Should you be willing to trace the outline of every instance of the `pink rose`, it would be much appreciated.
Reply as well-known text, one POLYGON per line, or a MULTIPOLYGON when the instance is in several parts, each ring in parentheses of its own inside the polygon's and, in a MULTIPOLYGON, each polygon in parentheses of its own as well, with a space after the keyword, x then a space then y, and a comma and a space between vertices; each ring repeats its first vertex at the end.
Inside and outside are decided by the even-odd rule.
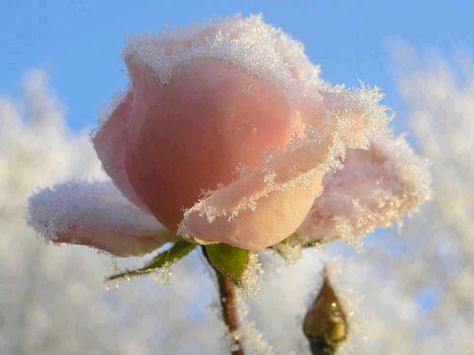
POLYGON ((320 79, 318 67, 309 62, 301 45, 280 31, 264 23, 259 16, 244 18, 234 17, 206 25, 177 30, 161 35, 132 38, 126 46, 124 57, 131 82, 127 91, 111 110, 93 139, 93 143, 106 171, 125 199, 108 183, 69 185, 42 192, 32 198, 30 208, 30 222, 39 231, 54 241, 91 245, 118 255, 135 255, 149 252, 171 239, 157 221, 179 237, 200 243, 222 242, 247 249, 258 250, 274 245, 296 232, 307 242, 342 236, 335 231, 343 218, 349 234, 360 235, 379 225, 386 225, 427 198, 424 169, 418 174, 402 173, 397 169, 420 164, 413 152, 406 146, 402 156, 395 150, 379 149, 378 136, 389 146, 396 143, 382 131, 389 120, 385 107, 378 103, 381 97, 378 90, 365 88, 349 90, 339 86, 333 87, 320 79), (66 209, 69 197, 74 194, 82 198, 80 205, 66 209), (372 217, 360 216, 354 207, 358 202, 372 217), (39 211, 44 204, 50 207, 39 211))

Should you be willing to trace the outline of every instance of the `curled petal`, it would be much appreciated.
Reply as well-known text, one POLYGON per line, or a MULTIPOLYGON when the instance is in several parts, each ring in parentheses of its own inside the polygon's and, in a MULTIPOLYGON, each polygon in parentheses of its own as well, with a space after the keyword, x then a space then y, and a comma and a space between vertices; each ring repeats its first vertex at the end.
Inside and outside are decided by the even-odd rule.
POLYGON ((333 162, 330 146, 325 144, 308 143, 275 158, 266 165, 255 170, 247 176, 222 188, 209 197, 201 201, 186 212, 177 234, 190 238, 200 243, 219 242, 230 244, 247 249, 258 250, 273 245, 293 233, 305 218, 315 199, 322 192, 322 179, 326 171, 333 162))
POLYGON ((371 232, 378 227, 386 227, 430 198, 430 183, 425 161, 416 156, 402 136, 396 139, 387 136, 376 142, 372 142, 368 150, 349 150, 342 169, 326 176, 324 180, 324 192, 315 202, 310 212, 297 232, 301 242, 306 243, 317 241, 328 241, 333 239, 340 238, 350 243, 355 243, 354 237, 359 237, 371 232))
POLYGON ((65 243, 87 245, 110 253, 119 256, 143 255, 156 249, 165 243, 177 239, 155 220, 153 216, 141 210, 127 201, 114 186, 111 182, 70 182, 43 190, 30 198, 29 203, 29 224, 46 239, 58 243, 65 243))
POLYGON ((115 107, 105 119, 98 132, 94 135, 93 140, 94 147, 105 171, 111 177, 113 182, 120 191, 134 204, 146 211, 148 210, 131 187, 125 168, 125 143, 133 100, 133 92, 127 92, 118 102, 115 107))

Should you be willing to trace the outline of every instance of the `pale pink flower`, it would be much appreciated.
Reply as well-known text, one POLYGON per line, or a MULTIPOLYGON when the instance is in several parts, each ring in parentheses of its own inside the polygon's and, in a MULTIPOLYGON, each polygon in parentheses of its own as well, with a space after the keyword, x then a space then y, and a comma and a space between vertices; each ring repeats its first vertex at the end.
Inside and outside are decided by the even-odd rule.
POLYGON ((386 225, 427 198, 418 187, 424 184, 424 174, 406 174, 398 185, 399 172, 396 167, 419 163, 410 149, 404 157, 384 149, 380 159, 390 161, 409 157, 409 161, 390 164, 391 168, 380 169, 377 140, 389 119, 385 107, 378 102, 382 97, 378 89, 333 87, 320 79, 318 67, 309 62, 303 51, 303 46, 280 31, 264 23, 259 16, 244 18, 234 17, 205 25, 158 35, 132 38, 126 46, 124 56, 131 82, 127 91, 117 101, 93 138, 93 143, 106 171, 115 185, 128 200, 121 199, 110 185, 69 185, 42 192, 31 200, 30 219, 33 226, 54 241, 87 244, 120 255, 143 254, 170 240, 157 221, 179 237, 200 243, 220 242, 255 250, 273 246, 299 230, 306 239, 322 240, 325 232, 334 229, 334 216, 344 216, 357 236, 377 225, 386 225), (359 200, 368 212, 381 215, 361 225, 351 205, 359 200), (82 201, 76 209, 67 207, 75 187, 81 191, 82 201), (383 201, 373 194, 375 186, 383 197, 383 201), (49 205, 47 211, 41 211, 40 205, 49 205), (88 194, 88 186, 98 191, 88 194), (398 206, 387 211, 392 202, 398 206), (356 177, 356 183, 350 184, 351 177, 356 177), (342 167, 340 173, 330 173, 342 167), (68 198, 58 197, 67 192, 68 198), (338 194, 345 197, 337 201, 338 194))

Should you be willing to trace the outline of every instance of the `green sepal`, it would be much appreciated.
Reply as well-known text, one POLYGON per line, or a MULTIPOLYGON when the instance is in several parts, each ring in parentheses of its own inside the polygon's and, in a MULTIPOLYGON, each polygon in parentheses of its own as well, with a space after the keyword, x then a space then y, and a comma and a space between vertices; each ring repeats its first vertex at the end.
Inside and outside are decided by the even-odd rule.
POLYGON ((287 244, 291 246, 296 245, 298 245, 304 248, 306 248, 321 247, 324 243, 321 241, 312 241, 304 243, 303 244, 300 240, 300 236, 296 233, 294 233, 288 237, 277 244, 276 245, 280 244, 284 245, 287 244))
POLYGON ((243 249, 225 244, 209 244, 204 247, 205 249, 207 258, 211 266, 232 280, 234 283, 239 284, 248 265, 250 258, 248 250, 243 249))
POLYGON ((159 269, 172 264, 181 259, 192 251, 198 245, 187 242, 183 240, 181 240, 174 243, 171 248, 167 250, 156 255, 150 263, 141 268, 134 270, 127 271, 113 275, 107 278, 106 281, 112 281, 122 279, 128 279, 147 274, 158 270, 159 269))
POLYGON ((321 248, 324 243, 320 241, 314 241, 303 243, 301 242, 300 237, 297 233, 293 233, 288 237, 276 244, 270 247, 270 249, 277 253, 281 257, 286 261, 290 261, 286 257, 284 250, 286 247, 293 248, 303 249, 310 248, 321 248))

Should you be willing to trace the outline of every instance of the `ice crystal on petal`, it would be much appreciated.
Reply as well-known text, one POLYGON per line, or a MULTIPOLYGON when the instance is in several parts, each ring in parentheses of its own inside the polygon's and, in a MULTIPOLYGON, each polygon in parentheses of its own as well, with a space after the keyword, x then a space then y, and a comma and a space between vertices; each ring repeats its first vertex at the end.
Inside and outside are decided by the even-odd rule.
MULTIPOLYGON (((194 58, 212 58, 221 59, 234 64, 250 74, 265 78, 287 92, 289 97, 299 92, 297 81, 314 82, 319 82, 319 68, 311 64, 304 53, 302 45, 289 37, 280 30, 267 25, 260 16, 250 16, 246 18, 236 16, 199 26, 193 26, 184 30, 176 29, 160 35, 133 37, 129 42, 125 50, 124 57, 145 63, 154 70, 162 83, 165 84, 171 80, 173 69, 194 58)), ((249 86, 242 89, 251 94, 252 88, 249 86)))
POLYGON ((235 169, 237 173, 240 178, 245 178, 247 176, 249 168, 244 164, 240 163, 235 169))
POLYGON ((248 208, 249 210, 254 211, 256 210, 257 206, 257 202, 255 201, 251 201, 250 203, 249 201, 248 208))
POLYGON ((142 235, 153 232, 162 228, 153 216, 145 213, 125 199, 111 182, 69 182, 52 188, 44 189, 29 199, 29 224, 47 240, 55 240, 58 234, 73 229, 81 229, 133 235, 142 235))
POLYGON ((324 179, 325 190, 321 197, 317 199, 311 211, 303 224, 297 232, 300 236, 300 241, 305 244, 310 244, 314 241, 326 241, 338 238, 358 248, 360 247, 360 236, 370 233, 377 227, 386 227, 399 220, 402 214, 411 212, 417 206, 430 198, 430 180, 427 171, 427 162, 417 157, 402 137, 395 139, 388 136, 376 142, 372 142, 368 151, 358 150, 350 151, 347 156, 342 170, 329 175, 324 179))
POLYGON ((276 175, 276 173, 272 170, 270 169, 268 173, 264 176, 264 182, 267 184, 272 184, 274 182, 276 175))

